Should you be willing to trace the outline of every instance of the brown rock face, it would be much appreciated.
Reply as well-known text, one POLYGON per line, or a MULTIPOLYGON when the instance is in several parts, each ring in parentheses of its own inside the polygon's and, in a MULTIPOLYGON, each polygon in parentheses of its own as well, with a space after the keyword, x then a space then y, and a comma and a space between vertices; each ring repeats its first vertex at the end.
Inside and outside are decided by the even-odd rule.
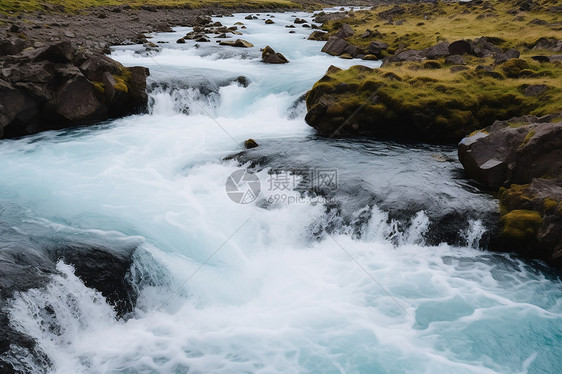
POLYGON ((552 123, 542 123, 538 121, 548 121, 549 117, 541 119, 533 118, 537 122, 515 127, 508 126, 509 121, 505 122, 498 121, 491 126, 461 140, 458 147, 459 159, 463 165, 468 176, 489 188, 494 189, 513 184, 525 184, 530 183, 532 179, 546 176, 562 176, 562 122, 552 123))
POLYGON ((458 146, 459 158, 465 169, 467 176, 494 190, 502 187, 499 192, 501 212, 499 235, 493 238, 492 244, 494 248, 507 251, 514 251, 525 256, 543 259, 557 266, 562 266, 562 123, 560 114, 537 118, 532 115, 503 122, 498 121, 491 126, 463 139, 458 146))
POLYGON ((111 118, 140 112, 146 110, 147 101, 146 86, 147 69, 140 67, 126 68, 117 62, 103 55, 78 53, 68 42, 61 42, 40 49, 28 51, 6 58, 0 77, 0 137, 17 137, 36 133, 41 131, 97 122, 111 118))
POLYGON ((360 51, 357 47, 342 39, 337 37, 331 37, 322 49, 322 52, 328 53, 328 54, 336 56, 340 56, 347 53, 353 57, 357 56, 360 51))

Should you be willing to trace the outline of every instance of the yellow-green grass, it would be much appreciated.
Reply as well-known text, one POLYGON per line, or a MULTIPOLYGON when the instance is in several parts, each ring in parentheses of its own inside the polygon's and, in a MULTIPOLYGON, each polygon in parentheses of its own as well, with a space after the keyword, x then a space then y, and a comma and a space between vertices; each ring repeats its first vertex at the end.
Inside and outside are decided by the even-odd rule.
POLYGON ((437 69, 423 69, 423 63, 390 64, 379 69, 368 69, 361 67, 353 67, 347 70, 329 73, 316 84, 307 96, 307 105, 310 110, 317 102, 329 103, 325 117, 321 118, 309 117, 310 122, 323 121, 328 128, 332 121, 335 127, 362 106, 350 122, 349 126, 357 125, 373 135, 393 137, 393 132, 415 139, 442 142, 453 142, 476 130, 489 125, 496 119, 505 120, 512 117, 528 114, 543 115, 562 111, 562 70, 559 63, 546 63, 528 62, 533 75, 519 78, 507 78, 500 65, 493 73, 475 69, 476 60, 468 59, 470 63, 467 71, 452 73, 448 67, 437 69), (540 96, 526 96, 523 91, 528 85, 545 84, 550 88, 540 96))
MULTIPOLYGON (((426 3, 400 4, 406 10, 405 14, 393 16, 394 24, 386 24, 385 20, 378 17, 378 13, 390 9, 393 5, 377 7, 373 10, 355 12, 352 16, 344 19, 330 21, 325 24, 326 30, 335 31, 344 23, 348 24, 355 30, 355 35, 347 40, 358 46, 367 46, 371 40, 381 40, 389 44, 387 53, 392 54, 399 48, 422 49, 432 46, 441 41, 447 41, 451 42, 460 39, 474 39, 483 36, 492 36, 505 40, 499 46, 505 48, 511 47, 520 49, 533 44, 541 37, 554 37, 562 40, 562 28, 559 13, 548 11, 547 7, 562 6, 562 0, 538 0, 540 10, 525 12, 515 15, 508 12, 518 8, 517 1, 513 0, 502 1, 494 0, 485 1, 495 10, 486 9, 483 5, 472 7, 456 3, 438 2, 434 5, 426 3), (365 39, 359 36, 368 29, 377 31, 381 34, 365 39), (546 21, 547 25, 528 24, 535 19, 546 21), (400 25, 395 24, 400 20, 405 22, 400 25)), ((527 52, 535 54, 541 51, 527 52)))
POLYGON ((233 8, 237 7, 260 8, 298 8, 302 5, 289 0, 250 0, 246 1, 236 0, 0 0, 0 13, 9 14, 17 14, 42 10, 54 12, 67 12, 74 13, 91 7, 110 6, 119 6, 128 5, 134 8, 138 8, 142 6, 150 6, 170 8, 197 8, 212 7, 233 8))

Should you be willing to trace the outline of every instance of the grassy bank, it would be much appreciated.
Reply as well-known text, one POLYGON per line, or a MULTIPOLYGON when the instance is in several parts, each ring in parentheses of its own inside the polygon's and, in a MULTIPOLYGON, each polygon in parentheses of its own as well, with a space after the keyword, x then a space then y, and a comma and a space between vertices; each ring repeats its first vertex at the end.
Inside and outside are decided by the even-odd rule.
MULTIPOLYGON (((353 44, 366 47, 371 39, 359 36, 369 29, 376 32, 375 38, 389 44, 386 54, 392 54, 400 48, 419 49, 427 48, 441 41, 452 41, 460 39, 473 39, 483 36, 493 36, 499 39, 498 47, 525 50, 539 39, 551 37, 562 39, 561 11, 556 7, 562 7, 562 0, 536 0, 539 5, 528 11, 517 11, 523 1, 515 0, 490 0, 474 6, 453 2, 420 3, 399 5, 405 11, 393 10, 394 6, 381 6, 369 11, 360 11, 352 13, 350 17, 328 21, 324 26, 329 31, 334 31, 340 28, 343 22, 348 24, 355 30, 355 35, 347 40, 353 44), (388 16, 392 18, 392 23, 388 23, 388 16)), ((529 54, 538 52, 525 51, 529 54)))
POLYGON ((541 116, 562 111, 562 61, 538 62, 530 57, 537 55, 550 55, 562 53, 534 48, 537 42, 546 38, 562 41, 562 25, 559 14, 550 11, 553 7, 562 6, 562 1, 543 1, 531 11, 514 10, 520 1, 490 1, 471 6, 455 3, 421 3, 379 7, 373 10, 350 13, 344 18, 329 21, 324 25, 334 33, 347 23, 355 32, 347 41, 364 49, 373 41, 388 43, 388 47, 381 55, 392 56, 397 51, 426 49, 444 41, 471 40, 484 36, 502 51, 513 47, 521 53, 521 58, 498 62, 493 56, 479 57, 469 54, 462 55, 462 63, 457 63, 444 57, 432 59, 422 58, 412 61, 385 63, 380 69, 352 68, 346 71, 332 70, 314 86, 307 96, 307 122, 324 135, 332 135, 337 129, 340 136, 356 135, 446 143, 457 142, 471 132, 489 125, 495 121, 530 114, 541 116))
POLYGON ((127 5, 133 8, 139 8, 142 6, 151 6, 161 8, 193 8, 212 7, 233 8, 239 7, 260 8, 297 8, 302 6, 298 3, 288 0, 251 0, 247 1, 235 0, 0 0, 0 13, 9 14, 16 14, 39 11, 75 13, 88 8, 106 6, 122 6, 127 5))

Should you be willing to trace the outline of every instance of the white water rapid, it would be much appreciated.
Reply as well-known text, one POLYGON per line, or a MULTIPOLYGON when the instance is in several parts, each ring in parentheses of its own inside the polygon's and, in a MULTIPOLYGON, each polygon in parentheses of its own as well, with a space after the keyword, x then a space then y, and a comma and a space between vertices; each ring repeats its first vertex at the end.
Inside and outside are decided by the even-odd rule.
MULTIPOLYGON (((311 20, 311 14, 287 12, 245 21, 245 14, 215 19, 230 27, 240 21, 247 26, 241 37, 256 46, 245 50, 211 43, 176 43, 190 28, 152 36, 162 50, 148 52, 141 46, 116 46, 111 56, 126 65, 140 65, 150 67, 150 112, 87 127, 47 132, 21 139, 0 141, 0 206, 18 206, 0 213, 14 228, 29 222, 69 238, 81 235, 138 243, 132 271, 139 296, 133 313, 120 320, 99 292, 86 287, 67 264, 60 262, 46 287, 19 294, 9 304, 12 327, 32 337, 51 363, 44 367, 28 358, 26 352, 15 352, 8 360, 31 372, 76 373, 562 373, 562 284, 558 276, 537 262, 525 262, 507 254, 493 254, 480 247, 487 228, 480 214, 496 211, 495 201, 463 180, 454 148, 361 140, 322 139, 304 122, 305 107, 299 99, 333 64, 343 69, 358 63, 320 53, 323 43, 305 40, 311 30, 297 25, 295 29, 284 28, 297 17, 311 20), (260 198, 247 204, 236 204, 226 193, 225 184, 231 172, 250 167, 262 182, 260 198), (334 178, 331 195, 302 189, 303 177, 291 169, 334 178), (291 61, 285 65, 262 64, 259 50, 268 44, 291 61), (457 238, 455 243, 445 244, 434 234, 456 218, 456 227, 443 235, 457 238), (261 145, 233 158, 247 138, 253 138, 261 145), (239 76, 247 78, 247 88, 237 81, 239 76), (265 25, 265 18, 272 18, 276 24, 265 25)), ((378 68, 379 62, 360 62, 378 68)))

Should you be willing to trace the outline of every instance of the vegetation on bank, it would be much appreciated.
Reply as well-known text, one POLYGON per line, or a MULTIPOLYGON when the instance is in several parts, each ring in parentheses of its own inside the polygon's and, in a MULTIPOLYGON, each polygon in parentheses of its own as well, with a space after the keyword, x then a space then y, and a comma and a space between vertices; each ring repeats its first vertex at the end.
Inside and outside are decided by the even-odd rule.
POLYGON ((559 62, 547 63, 529 62, 525 73, 521 77, 509 78, 507 73, 514 62, 510 60, 492 70, 479 69, 476 64, 483 63, 476 58, 468 59, 467 71, 451 72, 443 60, 404 63, 399 65, 391 64, 378 69, 367 69, 358 65, 342 72, 333 70, 316 83, 307 96, 307 105, 309 109, 321 101, 327 112, 317 114, 322 118, 314 118, 315 112, 311 110, 308 117, 309 122, 323 121, 321 132, 329 136, 349 118, 348 123, 340 129, 339 135, 349 135, 355 133, 360 123, 361 135, 370 135, 384 137, 403 137, 422 141, 455 142, 471 132, 491 124, 496 120, 531 114, 539 116, 562 111, 562 69, 559 62), (530 96, 526 90, 530 86, 547 86, 542 94, 530 96), (352 115, 360 107, 360 111, 352 115))
POLYGON ((246 1, 236 0, 0 0, 0 13, 9 14, 16 14, 39 11, 64 13, 65 12, 74 13, 88 8, 104 6, 129 6, 133 8, 139 8, 148 6, 158 8, 191 8, 193 9, 207 7, 233 8, 237 7, 260 8, 298 8, 302 5, 289 0, 250 0, 246 1))
POLYGON ((346 71, 330 70, 307 94, 307 122, 324 135, 351 136, 355 135, 419 141, 454 143, 476 130, 487 126, 496 121, 529 114, 540 116, 562 111, 562 61, 537 61, 530 56, 561 53, 534 48, 540 40, 562 40, 562 23, 559 16, 562 9, 562 0, 535 1, 534 7, 528 11, 518 10, 523 0, 491 1, 473 1, 471 5, 447 2, 401 4, 375 8, 371 10, 348 13, 344 18, 328 20, 323 27, 333 35, 347 23, 355 33, 344 40, 368 51, 370 43, 388 44, 388 48, 383 48, 378 57, 398 55, 401 51, 426 49, 444 41, 471 40, 485 36, 486 42, 500 52, 513 48, 521 53, 520 57, 501 61, 490 54, 479 57, 473 54, 457 55, 458 59, 448 59, 446 55, 429 59, 417 56, 410 61, 394 62, 386 61, 380 69, 373 69, 357 66, 346 71))
POLYGON ((415 3, 401 4, 396 9, 395 5, 379 6, 371 10, 351 12, 345 18, 330 20, 325 23, 323 28, 331 33, 339 30, 344 23, 349 24, 356 34, 346 40, 355 45, 365 47, 373 40, 381 40, 389 45, 382 55, 393 55, 399 48, 424 49, 443 41, 453 41, 461 39, 473 39, 483 36, 497 37, 497 45, 504 49, 515 48, 521 51, 523 56, 537 54, 542 51, 529 50, 540 38, 553 38, 562 39, 562 31, 561 14, 562 0, 534 0, 535 5, 527 11, 520 11, 522 4, 530 2, 523 0, 490 0, 466 3, 437 1, 433 3, 415 3), (366 38, 360 36, 370 29, 374 34, 366 38), (399 9, 404 9, 403 14, 399 9))

